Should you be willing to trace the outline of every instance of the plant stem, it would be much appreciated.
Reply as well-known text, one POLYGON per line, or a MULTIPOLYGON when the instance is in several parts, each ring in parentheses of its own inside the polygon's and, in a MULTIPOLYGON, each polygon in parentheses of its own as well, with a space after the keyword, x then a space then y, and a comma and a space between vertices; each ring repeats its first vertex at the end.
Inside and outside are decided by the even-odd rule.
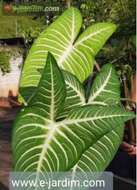
POLYGON ((136 143, 136 129, 134 123, 134 122, 132 119, 130 122, 129 120, 130 131, 129 129, 130 135, 130 144, 131 144, 135 145, 136 143))
MULTIPOLYGON (((122 78, 124 79, 123 82, 124 91, 125 99, 128 99, 126 100, 130 99, 129 96, 129 92, 126 82, 126 78, 124 74, 122 74, 122 78)), ((126 106, 130 106, 128 101, 126 101, 126 106)))
POLYGON ((119 100, 123 101, 127 101, 133 103, 135 102, 131 99, 129 98, 122 98, 119 100))
POLYGON ((67 6, 69 9, 71 6, 72 0, 66 0, 67 6))
MULTIPOLYGON (((135 145, 136 139, 136 134, 135 136, 136 132, 134 122, 133 120, 132 120, 128 122, 129 126, 129 136, 130 140, 129 138, 129 143, 133 144, 134 145, 135 145)), ((131 104, 132 100, 130 99, 130 95, 129 90, 127 86, 126 80, 123 80, 123 82, 125 97, 126 107, 131 107, 131 104)), ((125 75, 123 73, 122 77, 125 79, 125 75)))
POLYGON ((95 61, 95 66, 98 72, 100 72, 101 69, 98 63, 96 62, 95 61))

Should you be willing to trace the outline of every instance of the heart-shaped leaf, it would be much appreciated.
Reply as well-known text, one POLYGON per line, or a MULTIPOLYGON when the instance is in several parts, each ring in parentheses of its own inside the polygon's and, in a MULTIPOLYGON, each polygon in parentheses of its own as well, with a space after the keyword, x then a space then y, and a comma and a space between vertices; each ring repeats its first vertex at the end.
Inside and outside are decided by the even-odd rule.
POLYGON ((21 79, 20 88, 20 96, 19 100, 24 102, 28 102, 28 100, 35 90, 39 82, 41 75, 39 70, 44 68, 46 57, 47 59, 47 53, 50 52, 53 54, 58 63, 59 67, 72 73, 82 82, 87 78, 92 71, 94 62, 94 57, 97 53, 102 47, 106 41, 112 34, 115 31, 116 27, 113 23, 98 23, 93 25, 89 27, 79 36, 80 29, 82 25, 82 18, 80 13, 78 9, 72 7, 64 12, 59 18, 44 31, 42 33, 38 38, 33 45, 25 62, 21 79))
POLYGON ((12 142, 14 161, 15 171, 29 171, 38 172, 67 171, 71 169, 82 157, 83 153, 91 147, 96 145, 97 147, 98 142, 101 138, 117 128, 117 126, 121 126, 125 121, 134 117, 134 114, 131 112, 127 112, 122 108, 118 106, 102 106, 88 105, 77 107, 69 112, 68 116, 64 120, 56 122, 60 108, 63 106, 64 94, 65 90, 63 76, 52 55, 48 55, 47 62, 41 79, 39 85, 35 94, 30 101, 29 105, 21 111, 21 112, 18 116, 14 125, 13 138, 13 144, 12 142))

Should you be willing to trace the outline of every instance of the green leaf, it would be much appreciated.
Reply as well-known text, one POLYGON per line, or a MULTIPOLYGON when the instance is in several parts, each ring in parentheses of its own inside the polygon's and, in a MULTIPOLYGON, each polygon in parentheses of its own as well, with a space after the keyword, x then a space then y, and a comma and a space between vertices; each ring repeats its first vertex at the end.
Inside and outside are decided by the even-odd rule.
MULTIPOLYGON (((94 80, 90 91, 90 94, 87 104, 93 104, 106 106, 107 105, 116 104, 120 104, 120 83, 116 72, 112 64, 107 64, 102 67, 100 72, 94 80)), ((64 108, 61 113, 59 117, 60 118, 65 118, 71 109, 76 108, 74 107, 85 105, 85 95, 84 91, 83 86, 81 83, 75 76, 68 72, 64 71, 63 70, 66 85, 67 87, 67 93, 64 108)))
POLYGON ((98 51, 99 51, 106 41, 112 34, 115 31, 116 27, 114 24, 108 23, 99 23, 92 26, 88 28, 79 36, 80 29, 82 25, 82 18, 80 13, 78 9, 74 8, 70 8, 63 13, 55 22, 44 31, 42 33, 38 39, 37 39, 33 45, 25 62, 21 79, 20 88, 20 95, 19 100, 23 102, 27 102, 29 97, 35 90, 37 86, 40 79, 40 74, 39 69, 43 69, 47 55, 47 52, 51 52, 54 56, 57 61, 58 65, 63 69, 68 71, 77 76, 78 79, 83 82, 89 75, 92 71, 94 62, 94 57, 98 51))
POLYGON ((95 79, 91 88, 90 95, 88 99, 88 104, 94 104, 107 105, 111 104, 109 105, 115 104, 113 105, 120 103, 120 83, 118 77, 114 68, 113 65, 109 64, 107 64, 103 66, 100 72, 95 79))
POLYGON ((32 106, 36 107, 40 109, 43 109, 46 114, 45 113, 45 117, 50 119, 52 121, 56 120, 57 115, 59 114, 64 105, 66 94, 65 84, 64 79, 60 70, 57 65, 56 61, 53 56, 49 53, 47 58, 46 65, 43 71, 43 74, 40 81, 37 89, 34 95, 30 98, 29 105, 29 106, 33 107, 32 106))
MULTIPOLYGON (((64 75, 61 72, 55 60, 51 54, 48 54, 47 62, 44 69, 37 89, 35 93, 31 98, 27 107, 23 108, 17 117, 14 125, 12 139, 12 146, 14 169, 15 171, 32 172, 36 172, 36 181, 38 178, 38 174, 46 172, 70 171, 76 164, 78 164, 84 155, 89 150, 93 151, 97 150, 95 155, 99 158, 97 152, 102 151, 101 153, 103 157, 105 156, 104 149, 106 152, 106 148, 100 148, 100 141, 106 146, 112 146, 108 144, 113 144, 113 140, 114 140, 116 144, 120 144, 117 138, 112 139, 107 135, 114 131, 119 131, 119 126, 123 125, 124 122, 134 117, 134 113, 125 111, 122 107, 116 106, 83 105, 70 110, 65 119, 57 122, 58 116, 63 107, 66 94, 64 76, 68 84, 74 91, 74 87, 79 96, 83 99, 83 90, 78 80, 75 81, 75 76, 63 71, 64 75), (110 143, 106 142, 106 137, 111 139, 110 143)), ((104 161, 102 165, 97 164, 96 168, 104 168, 112 158, 113 154, 104 161)), ((118 147, 115 145, 113 152, 114 153, 118 147)), ((91 159, 95 162, 95 157, 88 158, 91 159)))
POLYGON ((137 40, 136 39, 136 35, 132 35, 130 39, 131 42, 134 47, 135 48, 136 48, 136 44, 137 40))
POLYGON ((105 169, 109 164, 111 160, 112 160, 116 153, 122 140, 124 129, 124 127, 122 126, 117 126, 115 129, 101 137, 96 143, 84 152, 78 162, 72 169, 73 174, 74 176, 76 172, 101 172, 105 170, 105 169))
POLYGON ((58 119, 61 118, 65 118, 72 109, 77 107, 85 105, 86 101, 85 103, 85 94, 83 86, 77 78, 72 74, 66 71, 63 71, 62 70, 65 81, 67 93, 66 96, 64 108, 59 115, 58 119))
POLYGON ((96 55, 105 43, 107 40, 113 33, 116 29, 116 25, 111 23, 97 23, 93 25, 88 27, 79 37, 75 44, 75 48, 77 48, 82 51, 87 51, 93 55, 94 56, 96 55))
POLYGON ((15 171, 32 171, 36 172, 55 171, 67 171, 75 165, 81 156, 87 149, 93 145, 103 136, 111 131, 115 129, 115 126, 119 126, 125 121, 134 117, 135 116, 131 112, 127 112, 118 106, 114 107, 86 106, 79 108, 77 108, 70 112, 68 118, 60 122, 45 122, 44 112, 35 106, 31 108, 25 108, 19 115, 15 123, 13 134, 13 138, 14 140, 12 145, 13 149, 14 162, 15 166, 15 171))

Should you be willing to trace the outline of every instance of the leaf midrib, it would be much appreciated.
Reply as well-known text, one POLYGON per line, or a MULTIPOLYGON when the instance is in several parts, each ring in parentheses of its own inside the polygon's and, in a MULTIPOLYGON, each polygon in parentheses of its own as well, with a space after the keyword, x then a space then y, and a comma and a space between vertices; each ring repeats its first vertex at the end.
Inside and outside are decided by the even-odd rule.
POLYGON ((70 86, 77 94, 80 98, 82 105, 85 105, 85 98, 83 94, 81 93, 80 92, 76 87, 66 80, 65 83, 66 81, 66 85, 67 83, 69 87, 70 86))
POLYGON ((93 101, 99 96, 102 91, 103 93, 103 91, 108 83, 109 80, 111 76, 112 70, 112 68, 111 68, 106 79, 101 87, 97 89, 97 91, 93 94, 92 92, 90 99, 89 97, 88 103, 89 103, 93 101))
MULTIPOLYGON (((57 129, 59 130, 62 126, 67 125, 69 125, 74 124, 78 122, 82 122, 91 121, 91 122, 95 120, 102 119, 107 118, 105 119, 116 117, 127 116, 122 114, 117 115, 119 114, 114 114, 114 115, 94 117, 85 118, 85 119, 66 120, 59 122, 51 122, 48 126, 48 128, 52 127, 51 128, 47 134, 45 135, 49 137, 47 139, 46 137, 43 143, 42 150, 42 151, 39 158, 37 169, 36 171, 39 172, 41 168, 43 161, 45 157, 45 155, 47 151, 50 146, 50 142, 53 140, 55 132, 56 132, 56 128, 57 129)), ((57 162, 58 163, 57 166, 57 172, 59 169, 59 163, 57 162)))
MULTIPOLYGON (((50 129, 49 132, 45 135, 49 137, 47 138, 45 138, 42 148, 41 154, 40 154, 37 167, 36 171, 39 172, 41 171, 42 164, 45 157, 45 155, 47 151, 50 146, 50 142, 53 140, 54 134, 56 131, 56 127, 55 123, 52 122, 48 125, 51 127, 51 131, 50 129)), ((57 166, 57 172, 59 168, 59 162, 57 166)))
POLYGON ((74 36, 75 30, 75 21, 74 16, 75 18, 74 10, 72 10, 72 29, 71 38, 70 42, 68 46, 64 52, 60 57, 58 61, 58 63, 59 65, 63 63, 70 53, 72 52, 73 48, 74 37, 76 36, 74 36))
MULTIPOLYGON (((103 29, 101 29, 96 32, 92 33, 79 41, 76 42, 75 47, 76 47, 81 44, 85 41, 94 36, 100 33, 109 29, 111 29, 110 25, 109 27, 107 27, 103 29)), ((83 34, 83 33, 82 32, 82 34, 83 34)))
POLYGON ((52 64, 50 64, 51 70, 51 102, 50 111, 50 115, 51 121, 54 121, 54 83, 53 70, 52 64))

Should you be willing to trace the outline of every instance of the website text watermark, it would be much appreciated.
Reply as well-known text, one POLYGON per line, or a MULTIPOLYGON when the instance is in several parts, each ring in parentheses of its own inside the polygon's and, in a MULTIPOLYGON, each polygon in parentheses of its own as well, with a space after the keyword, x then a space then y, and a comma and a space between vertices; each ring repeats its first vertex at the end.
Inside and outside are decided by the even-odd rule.
POLYGON ((10 174, 9 184, 10 182, 10 190, 19 190, 32 189, 36 189, 38 190, 43 188, 44 189, 50 190, 55 188, 56 189, 60 190, 64 189, 71 189, 75 190, 79 189, 83 190, 87 189, 104 190, 113 190, 113 178, 112 174, 107 172, 103 173, 103 175, 99 173, 95 174, 96 173, 92 174, 87 173, 85 176, 85 174, 77 173, 74 176, 72 173, 68 172, 53 173, 47 174, 48 173, 43 174, 39 173, 24 173, 14 172, 10 174))

